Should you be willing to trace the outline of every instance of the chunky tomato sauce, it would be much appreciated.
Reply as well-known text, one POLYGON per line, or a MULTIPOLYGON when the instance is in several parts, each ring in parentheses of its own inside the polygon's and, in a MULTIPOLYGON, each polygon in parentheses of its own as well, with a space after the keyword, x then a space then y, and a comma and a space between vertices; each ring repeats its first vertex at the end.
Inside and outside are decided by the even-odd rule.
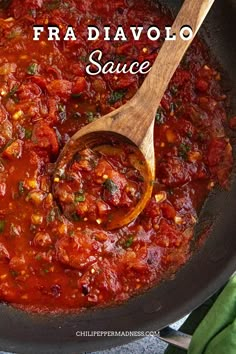
POLYGON ((86 148, 81 151, 77 151, 67 165, 64 172, 54 179, 54 196, 58 198, 64 214, 68 219, 93 223, 102 224, 105 228, 109 228, 114 218, 122 220, 126 216, 128 212, 133 211, 143 196, 145 190, 144 181, 144 177, 142 171, 146 164, 143 155, 136 147, 126 143, 122 143, 113 139, 114 142, 96 146, 92 149, 86 148))
MULTIPOLYGON (((142 214, 128 226, 112 231, 104 231, 102 224, 96 221, 106 206, 112 207, 117 186, 121 186, 124 178, 131 180, 131 188, 124 203, 125 208, 139 196, 136 181, 137 171, 129 166, 131 178, 122 172, 121 156, 113 161, 111 174, 101 172, 105 183, 102 188, 92 175, 91 191, 82 184, 78 189, 76 195, 64 194, 81 217, 68 218, 65 210, 52 193, 54 164, 60 151, 71 135, 83 126, 123 104, 133 96, 144 79, 141 75, 121 75, 86 76, 85 70, 90 52, 98 47, 103 51, 104 61, 127 62, 149 60, 153 62, 163 41, 149 41, 144 34, 139 41, 117 42, 100 40, 87 42, 87 24, 97 25, 101 29, 106 23, 115 28, 120 25, 127 29, 132 25, 143 24, 145 32, 153 23, 161 28, 172 22, 167 11, 149 1, 143 0, 135 1, 65 0, 24 0, 13 0, 8 8, 0 11, 1 48, 0 65, 0 294, 1 300, 35 311, 79 309, 121 302, 166 278, 170 278, 190 257, 194 226, 197 221, 199 211, 210 190, 218 183, 225 188, 232 165, 231 145, 223 130, 226 117, 224 106, 225 97, 220 85, 221 76, 210 64, 208 53, 203 44, 196 39, 176 72, 163 98, 156 115, 155 130, 156 176, 152 198, 142 214), (78 36, 76 41, 47 41, 46 34, 41 35, 39 42, 33 42, 32 25, 57 25, 65 32, 68 24, 73 26, 78 36), (94 214, 84 213, 83 205, 94 208, 94 214)), ((76 178, 71 172, 79 167, 75 164, 70 170, 72 183, 76 183, 76 178)), ((103 159, 98 157, 93 168, 98 168, 103 159)))

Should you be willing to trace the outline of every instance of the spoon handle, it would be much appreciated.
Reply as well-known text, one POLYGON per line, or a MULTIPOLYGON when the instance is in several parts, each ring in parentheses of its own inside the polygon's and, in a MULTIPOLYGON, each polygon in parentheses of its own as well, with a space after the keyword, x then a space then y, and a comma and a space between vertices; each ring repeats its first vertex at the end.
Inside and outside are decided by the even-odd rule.
POLYGON ((178 33, 182 26, 190 25, 191 26, 193 34, 192 38, 188 40, 183 40, 176 34, 176 41, 166 40, 162 46, 150 72, 146 78, 143 84, 134 97, 130 100, 130 105, 134 112, 134 119, 128 123, 125 117, 121 117, 121 122, 124 118, 123 127, 126 125, 127 136, 139 146, 146 138, 146 132, 148 132, 150 140, 150 128, 152 127, 156 111, 160 104, 162 98, 172 77, 185 53, 199 29, 214 1, 215 0, 185 0, 183 5, 176 18, 172 27, 172 33, 177 33, 178 33))
POLYGON ((157 109, 164 94, 168 84, 182 59, 185 53, 199 29, 214 1, 215 0, 185 0, 183 5, 176 18, 172 27, 172 33, 177 33, 182 27, 187 25, 191 26, 193 34, 192 38, 188 40, 183 40, 176 34, 176 41, 166 40, 164 43, 156 59, 150 72, 144 82, 138 93, 140 97, 145 95, 150 105, 154 106, 154 110, 157 109))

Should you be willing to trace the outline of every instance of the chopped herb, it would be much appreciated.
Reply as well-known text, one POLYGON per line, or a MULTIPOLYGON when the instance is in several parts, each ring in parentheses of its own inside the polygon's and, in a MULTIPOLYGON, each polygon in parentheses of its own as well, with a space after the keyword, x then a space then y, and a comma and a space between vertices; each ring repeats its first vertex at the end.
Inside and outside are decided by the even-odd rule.
POLYGON ((170 87, 170 91, 173 96, 175 96, 177 94, 178 90, 177 86, 173 85, 170 87))
POLYGON ((18 88, 17 84, 16 86, 15 84, 13 87, 6 96, 6 98, 10 98, 16 103, 20 102, 19 101, 19 100, 16 94, 17 94, 18 88))
POLYGON ((38 69, 38 64, 36 63, 32 63, 28 66, 27 71, 27 73, 30 75, 35 75, 37 73, 38 69))
POLYGON ((71 219, 74 221, 81 221, 81 217, 76 213, 74 213, 71 215, 71 219))
POLYGON ((198 135, 198 140, 201 140, 199 141, 204 142, 206 140, 205 135, 203 132, 199 132, 198 135))
POLYGON ((191 131, 188 131, 186 134, 188 138, 191 138, 193 135, 191 131))
POLYGON ((74 199, 75 203, 84 202, 85 200, 86 199, 84 194, 80 192, 78 193, 76 193, 74 199))
POLYGON ((158 183, 156 180, 151 180, 150 183, 151 186, 153 186, 158 183))
POLYGON ((72 118, 77 119, 81 118, 81 114, 78 112, 73 112, 72 114, 72 118))
POLYGON ((46 273, 49 273, 49 269, 45 268, 43 271, 46 273))
POLYGON ((189 57, 190 56, 186 55, 182 58, 181 65, 184 69, 189 69, 190 65, 190 62, 189 57))
POLYGON ((174 114, 176 107, 174 102, 171 102, 170 105, 170 115, 174 115, 174 114))
POLYGON ((19 274, 17 271, 11 270, 10 272, 13 277, 17 277, 19 274))
POLYGON ((86 114, 88 122, 92 122, 96 119, 93 112, 89 111, 91 112, 86 112, 86 114))
POLYGON ((73 230, 69 230, 69 232, 68 233, 70 237, 74 237, 74 231, 73 230))
POLYGON ((19 37, 20 32, 18 28, 18 30, 14 29, 6 36, 8 40, 9 39, 13 39, 17 37, 18 35, 19 37))
POLYGON ((81 97, 82 93, 73 93, 75 94, 71 94, 71 98, 77 98, 81 97))
POLYGON ((126 90, 119 90, 117 91, 113 91, 110 96, 108 100, 109 105, 110 104, 113 104, 121 100, 125 95, 126 94, 126 90))
POLYGON ((62 221, 61 215, 60 211, 58 207, 55 207, 51 209, 47 215, 46 219, 48 223, 53 222, 57 219, 60 221, 62 221))
POLYGON ((20 195, 22 195, 23 194, 25 190, 24 183, 23 181, 19 181, 18 186, 18 190, 20 195))
POLYGON ((63 104, 59 103, 57 107, 59 114, 60 121, 63 122, 65 121, 67 117, 66 114, 66 106, 63 104))
POLYGON ((126 56, 124 55, 117 55, 119 54, 115 55, 115 59, 118 61, 123 62, 126 60, 126 56))
POLYGON ((174 190, 170 188, 167 190, 167 192, 170 196, 174 195, 174 190))
POLYGON ((46 220, 48 221, 46 222, 51 222, 55 221, 56 216, 55 213, 54 209, 51 209, 48 214, 46 220))
POLYGON ((30 129, 25 128, 24 132, 26 140, 27 139, 31 139, 32 135, 32 130, 30 129))
POLYGON ((126 248, 129 248, 133 243, 134 239, 133 235, 130 235, 126 241, 125 241, 123 245, 125 249, 126 248))
POLYGON ((36 9, 29 9, 28 12, 30 16, 35 17, 36 17, 36 9))
POLYGON ((38 254, 35 256, 36 261, 37 260, 41 260, 42 258, 42 256, 38 254))
POLYGON ((160 107, 159 107, 156 113, 155 120, 155 122, 159 125, 163 124, 164 122, 164 116, 163 109, 160 107))
POLYGON ((190 146, 188 144, 182 143, 181 142, 179 149, 179 156, 186 160, 188 156, 188 152, 190 151, 190 146))
POLYGON ((61 0, 52 0, 46 4, 46 8, 49 10, 54 10, 60 7, 61 3, 61 0))
POLYGON ((179 110, 177 111, 182 110, 183 104, 182 105, 182 100, 178 99, 176 100, 175 100, 174 104, 175 108, 175 112, 177 110, 179 110))
POLYGON ((6 222, 4 221, 6 220, 0 220, 0 233, 4 232, 6 222))
POLYGON ((80 56, 78 57, 79 61, 81 61, 85 63, 88 62, 89 56, 87 55, 83 55, 85 56, 80 56))
POLYGON ((11 147, 11 145, 15 140, 14 139, 10 139, 4 147, 3 150, 6 150, 10 145, 11 147))
POLYGON ((66 110, 66 106, 64 104, 60 103, 58 105, 58 112, 65 112, 66 110))
POLYGON ((103 184, 104 188, 105 186, 105 189, 109 191, 111 195, 113 195, 117 192, 118 188, 118 186, 112 181, 114 180, 112 180, 108 178, 108 180, 107 178, 103 184))

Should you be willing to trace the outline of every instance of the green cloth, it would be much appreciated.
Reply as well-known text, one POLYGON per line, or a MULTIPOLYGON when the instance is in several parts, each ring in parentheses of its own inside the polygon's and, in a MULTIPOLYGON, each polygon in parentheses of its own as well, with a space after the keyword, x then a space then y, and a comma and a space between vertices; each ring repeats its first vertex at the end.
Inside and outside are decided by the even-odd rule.
POLYGON ((191 342, 188 354, 236 354, 236 275, 230 279, 230 280, 213 305, 194 333, 191 342))
MULTIPOLYGON (((221 289, 197 309, 192 312, 180 329, 182 332, 193 335, 188 354, 236 354, 236 274, 227 284, 224 289, 221 289)), ((186 351, 175 347, 171 345, 169 345, 164 354, 186 354, 186 351)))

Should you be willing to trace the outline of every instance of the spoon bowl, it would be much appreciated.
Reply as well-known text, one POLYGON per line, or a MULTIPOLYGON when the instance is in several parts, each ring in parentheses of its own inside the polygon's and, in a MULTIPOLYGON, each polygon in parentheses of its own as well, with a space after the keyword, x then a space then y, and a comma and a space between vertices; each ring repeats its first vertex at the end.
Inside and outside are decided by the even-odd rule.
POLYGON ((73 159, 74 155, 85 149, 98 150, 101 148, 106 151, 106 147, 113 146, 114 143, 118 144, 121 143, 133 147, 137 158, 136 160, 142 162, 135 166, 142 177, 144 182, 143 191, 141 198, 137 203, 134 208, 130 208, 128 212, 124 215, 119 207, 117 209, 113 215, 114 217, 107 222, 103 224, 104 229, 109 230, 124 226, 136 217, 137 213, 139 214, 145 207, 152 194, 154 173, 152 167, 138 147, 130 140, 126 137, 115 132, 107 131, 95 131, 81 136, 76 140, 70 139, 70 142, 66 146, 66 151, 63 151, 58 160, 57 167, 54 174, 54 180, 59 181, 65 176, 68 166, 73 159))

